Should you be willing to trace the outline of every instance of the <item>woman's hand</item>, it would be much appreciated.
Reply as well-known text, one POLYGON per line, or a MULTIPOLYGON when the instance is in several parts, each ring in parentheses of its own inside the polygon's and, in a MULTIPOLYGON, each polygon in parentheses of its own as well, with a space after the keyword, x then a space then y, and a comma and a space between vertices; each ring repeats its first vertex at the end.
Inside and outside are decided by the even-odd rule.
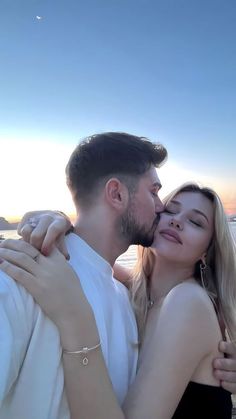
POLYGON ((221 341, 219 345, 219 349, 222 353, 222 358, 216 358, 213 363, 214 374, 218 380, 220 380, 222 387, 227 390, 233 394, 236 394, 236 347, 234 343, 225 341, 221 341), (226 355, 226 357, 223 356, 226 355))
POLYGON ((59 251, 55 248, 49 257, 42 256, 39 251, 24 241, 8 240, 8 248, 0 247, 0 268, 24 287, 30 293, 52 321, 58 326, 61 340, 61 345, 64 350, 63 362, 65 385, 71 418, 104 418, 125 419, 118 404, 107 370, 99 343, 100 339, 92 310, 83 293, 79 279, 59 251), (86 355, 72 355, 65 352, 70 351, 80 351, 85 348, 98 347, 86 354, 88 365, 83 363, 86 355))
POLYGON ((29 244, 21 240, 7 240, 8 247, 4 248, 0 245, 0 269, 19 283, 29 292, 45 313, 59 328, 63 347, 63 341, 67 350, 74 350, 78 340, 76 335, 79 335, 81 330, 84 334, 85 323, 93 318, 93 314, 81 287, 79 279, 71 267, 59 251, 55 247, 49 257, 45 257, 37 250, 29 244))
POLYGON ((73 228, 73 227, 69 219, 65 214, 55 211, 32 211, 25 214, 22 219, 18 226, 17 232, 25 241, 31 244, 42 252, 45 256, 49 255, 55 245, 67 259, 69 259, 69 255, 65 245, 64 238, 65 234, 73 228))

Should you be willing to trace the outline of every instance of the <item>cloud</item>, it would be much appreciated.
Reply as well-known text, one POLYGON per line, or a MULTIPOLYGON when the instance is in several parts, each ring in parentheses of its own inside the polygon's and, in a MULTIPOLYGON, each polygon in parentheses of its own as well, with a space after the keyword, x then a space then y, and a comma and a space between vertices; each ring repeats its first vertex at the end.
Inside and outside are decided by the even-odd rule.
POLYGON ((37 15, 36 18, 38 20, 42 20, 42 16, 37 15))

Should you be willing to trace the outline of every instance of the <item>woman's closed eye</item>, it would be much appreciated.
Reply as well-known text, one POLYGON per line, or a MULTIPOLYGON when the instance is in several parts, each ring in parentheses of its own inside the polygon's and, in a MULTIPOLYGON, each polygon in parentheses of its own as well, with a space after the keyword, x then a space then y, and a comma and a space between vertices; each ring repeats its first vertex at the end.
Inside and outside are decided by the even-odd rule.
MULTIPOLYGON (((203 225, 201 221, 193 219, 194 218, 189 218, 189 222, 197 227, 199 227, 203 228, 203 225)), ((169 214, 172 215, 176 215, 177 213, 177 211, 171 208, 166 207, 165 209, 164 207, 163 213, 169 214)))
POLYGON ((202 223, 198 221, 191 219, 189 219, 190 222, 198 227, 203 227, 202 223))
POLYGON ((168 208, 164 208, 163 212, 169 214, 176 214, 176 211, 173 210, 168 208))

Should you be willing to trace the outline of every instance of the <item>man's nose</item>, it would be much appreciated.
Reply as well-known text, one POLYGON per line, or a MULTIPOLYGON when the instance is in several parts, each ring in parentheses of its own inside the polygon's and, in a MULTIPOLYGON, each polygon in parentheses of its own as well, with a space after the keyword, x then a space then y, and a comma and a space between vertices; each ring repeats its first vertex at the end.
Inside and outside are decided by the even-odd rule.
POLYGON ((163 212, 164 208, 164 206, 162 202, 158 196, 155 203, 155 207, 156 213, 160 213, 163 212))

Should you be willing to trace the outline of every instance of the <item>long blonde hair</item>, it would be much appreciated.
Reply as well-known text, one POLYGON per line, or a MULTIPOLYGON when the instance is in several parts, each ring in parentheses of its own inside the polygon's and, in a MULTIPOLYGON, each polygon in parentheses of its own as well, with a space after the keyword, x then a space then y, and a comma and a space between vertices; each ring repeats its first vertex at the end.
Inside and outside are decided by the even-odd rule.
MULTIPOLYGON (((187 183, 177 188, 162 201, 166 204, 175 196, 181 192, 197 192, 202 194, 206 197, 213 203, 214 213, 214 233, 207 251, 206 262, 207 266, 204 283, 202 281, 202 277, 200 273, 200 261, 196 263, 195 268, 194 277, 206 290, 213 302, 219 315, 223 320, 228 333, 232 341, 236 341, 236 247, 224 210, 221 200, 214 190, 200 186, 194 183, 187 183)), ((148 293, 149 283, 155 260, 155 255, 152 249, 139 246, 138 251, 138 258, 134 270, 131 291, 132 302, 136 315, 138 326, 140 339, 142 339, 147 317, 148 307, 148 293)))

